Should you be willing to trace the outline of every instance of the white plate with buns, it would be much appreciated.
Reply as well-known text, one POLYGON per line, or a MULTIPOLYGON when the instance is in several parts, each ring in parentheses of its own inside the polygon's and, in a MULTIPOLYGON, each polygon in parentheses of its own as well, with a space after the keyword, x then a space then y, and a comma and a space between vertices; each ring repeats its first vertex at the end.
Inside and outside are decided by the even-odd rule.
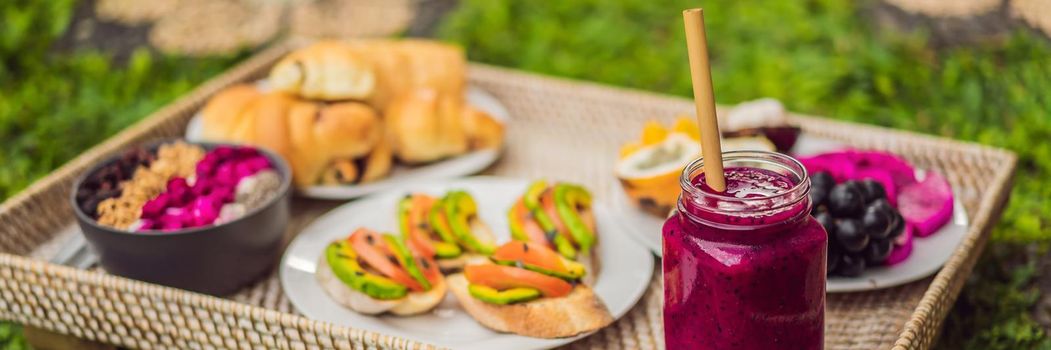
MULTIPOLYGON (((398 190, 388 191, 343 205, 318 218, 300 233, 287 249, 279 268, 281 282, 287 296, 298 312, 313 319, 405 338, 454 349, 537 349, 557 347, 583 337, 543 339, 496 332, 484 327, 467 314, 451 292, 434 310, 416 316, 402 317, 390 315, 370 316, 351 311, 330 298, 318 283, 315 273, 320 256, 328 243, 345 237, 358 227, 366 227, 379 232, 399 233, 394 211, 397 204, 407 193, 422 192, 439 195, 450 190, 459 189, 467 191, 476 199, 479 217, 491 227, 499 244, 511 240, 506 212, 529 185, 529 181, 522 179, 487 177, 473 177, 464 179, 422 183, 414 182, 398 190)), ((592 288, 615 319, 621 317, 634 306, 649 285, 654 266, 654 258, 645 248, 633 242, 613 217, 613 213, 604 203, 594 202, 592 206, 596 219, 599 242, 596 249, 602 265, 592 288)), ((563 321, 552 318, 552 324, 563 321)))
MULTIPOLYGON (((395 164, 388 175, 373 182, 348 185, 315 185, 298 189, 300 195, 307 197, 321 199, 346 200, 402 186, 408 183, 453 178, 479 173, 495 162, 500 157, 501 148, 473 150, 467 153, 428 164, 410 166, 395 164)), ((466 92, 466 101, 479 109, 487 113, 497 121, 506 126, 511 118, 510 112, 496 97, 477 87, 469 86, 466 92)), ((199 114, 193 117, 187 127, 185 137, 191 141, 203 141, 203 121, 199 114)), ((266 80, 256 83, 260 90, 267 90, 266 80)))

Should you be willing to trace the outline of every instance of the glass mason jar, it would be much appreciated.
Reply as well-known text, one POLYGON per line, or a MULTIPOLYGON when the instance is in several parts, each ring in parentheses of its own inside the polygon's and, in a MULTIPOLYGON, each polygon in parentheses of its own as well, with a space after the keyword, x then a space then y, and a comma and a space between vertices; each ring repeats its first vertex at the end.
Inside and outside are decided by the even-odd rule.
POLYGON ((704 182, 703 157, 685 167, 680 179, 682 189, 676 213, 665 221, 663 232, 664 323, 666 348, 673 349, 821 349, 823 345, 826 271, 827 235, 822 226, 809 215, 812 205, 809 198, 810 182, 805 168, 796 160, 784 154, 759 151, 737 151, 723 153, 727 190, 721 193, 709 189, 704 182))

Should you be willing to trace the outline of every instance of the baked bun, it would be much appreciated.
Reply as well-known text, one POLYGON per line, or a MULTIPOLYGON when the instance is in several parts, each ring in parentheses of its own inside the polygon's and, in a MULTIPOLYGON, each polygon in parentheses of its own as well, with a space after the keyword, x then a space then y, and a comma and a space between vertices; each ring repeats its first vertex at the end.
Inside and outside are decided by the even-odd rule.
POLYGON ((388 137, 396 157, 405 163, 425 163, 464 153, 468 150, 468 141, 461 112, 463 102, 462 97, 441 95, 437 91, 430 89, 421 89, 401 96, 392 103, 385 116, 388 137))
POLYGON ((376 86, 376 77, 370 63, 349 49, 344 43, 336 41, 321 41, 305 48, 294 51, 282 59, 272 68, 269 78, 269 85, 276 90, 294 93, 302 97, 327 101, 351 99, 365 99, 371 97, 376 86))
POLYGON ((268 149, 280 155, 288 161, 293 171, 294 182, 299 188, 316 184, 326 172, 346 171, 347 166, 339 161, 353 162, 354 173, 349 180, 342 180, 337 183, 351 183, 363 178, 375 179, 386 175, 390 169, 390 151, 388 145, 379 146, 383 135, 380 117, 373 108, 361 102, 319 103, 298 99, 293 95, 283 92, 259 93, 254 87, 244 85, 233 87, 217 94, 202 110, 204 140, 248 144, 268 149), (367 156, 367 161, 362 164, 376 167, 363 169, 354 161, 367 156))
POLYGON ((253 86, 245 84, 238 84, 225 89, 216 94, 204 107, 201 112, 203 122, 205 126, 202 136, 207 139, 218 140, 227 140, 233 142, 242 142, 248 132, 243 125, 242 115, 252 103, 256 102, 262 93, 253 86))
POLYGON ((469 294, 467 278, 462 274, 456 274, 446 277, 449 288, 466 311, 479 323, 493 330, 540 338, 557 338, 570 337, 598 330, 612 323, 614 319, 602 301, 594 293, 592 289, 584 285, 577 285, 570 294, 559 298, 542 298, 522 303, 503 305, 492 304, 477 299, 469 294))
POLYGON ((493 149, 498 148, 503 144, 504 131, 504 127, 502 123, 497 121, 487 113, 470 105, 465 105, 462 111, 462 115, 464 126, 464 130, 468 137, 468 141, 470 149, 493 149))
POLYGON ((347 102, 327 105, 302 101, 292 107, 289 113, 289 136, 294 156, 289 160, 295 173, 296 184, 302 187, 317 183, 325 169, 337 160, 362 157, 369 153, 379 142, 381 135, 380 119, 373 109, 365 104, 354 102, 347 102))

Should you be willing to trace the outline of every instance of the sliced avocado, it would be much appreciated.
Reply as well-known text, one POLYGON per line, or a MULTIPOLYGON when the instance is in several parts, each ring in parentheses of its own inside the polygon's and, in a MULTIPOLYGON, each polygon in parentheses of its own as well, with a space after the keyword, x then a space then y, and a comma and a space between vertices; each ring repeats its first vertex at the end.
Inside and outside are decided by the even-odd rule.
POLYGON ((431 226, 438 234, 444 242, 456 245, 456 237, 449 225, 444 210, 446 198, 440 198, 432 207, 428 216, 428 220, 431 226))
POLYGON ((410 216, 409 214, 412 208, 412 203, 413 199, 412 195, 407 195, 402 199, 400 200, 397 206, 397 218, 401 234, 406 239, 410 239, 410 216))
POLYGON ((445 216, 450 227, 459 242, 466 248, 474 252, 486 255, 490 254, 496 249, 491 243, 481 241, 471 227, 470 220, 477 220, 477 206, 474 200, 468 193, 461 191, 450 191, 442 201, 443 208, 445 216))
POLYGON ((382 236, 389 247, 400 264, 412 278, 422 286, 424 290, 430 290, 431 286, 429 281, 424 276, 418 265, 406 246, 403 239, 397 236, 387 233, 382 236))
POLYGON ((543 180, 537 180, 530 185, 523 197, 523 202, 536 220, 539 225, 544 231, 549 241, 553 243, 557 251, 566 258, 574 259, 576 256, 576 249, 570 241, 561 235, 559 233, 554 223, 541 206, 540 202, 540 198, 547 189, 547 183, 543 180))
MULTIPOLYGON (((439 231, 439 237, 441 237, 442 241, 431 239, 431 243, 435 249, 435 254, 439 259, 444 258, 454 258, 462 254, 460 247, 456 245, 450 232, 449 237, 450 241, 446 241, 443 235, 439 231)), ((403 236, 406 240, 410 239, 410 227, 414 224, 410 220, 410 214, 412 207, 412 198, 409 194, 398 203, 398 218, 399 226, 403 236)), ((428 218, 427 229, 438 231, 440 226, 445 229, 444 225, 439 225, 435 223, 436 218, 431 218, 437 209, 438 205, 431 209, 428 218)), ((414 223, 419 225, 423 223, 414 223)))
POLYGON ((356 254, 349 243, 341 240, 329 244, 325 250, 326 261, 337 278, 346 285, 373 298, 383 300, 398 299, 407 295, 407 287, 399 284, 383 276, 366 272, 358 262, 356 254))
POLYGON ((468 291, 476 299, 489 303, 503 305, 529 301, 539 298, 541 294, 538 289, 528 288, 514 288, 501 291, 485 286, 473 284, 468 284, 468 291))
POLYGON ((435 250, 435 254, 437 258, 442 259, 454 258, 460 256, 462 253, 462 249, 457 245, 452 243, 440 242, 431 240, 435 250))
POLYGON ((523 201, 527 208, 533 215, 542 229, 550 236, 553 232, 557 234, 557 230, 551 218, 550 219, 541 206, 540 201, 541 196, 547 188, 547 183, 543 180, 535 180, 528 188, 526 192, 523 196, 523 201))
MULTIPOLYGON (((557 251, 564 257, 571 259, 575 259, 577 251, 575 247, 563 235, 555 234, 552 240, 555 246, 557 251)), ((548 236, 551 238, 551 235, 548 236)))
POLYGON ((587 190, 580 186, 564 184, 557 184, 554 189, 554 197, 556 206, 559 216, 575 242, 579 244, 580 251, 589 252, 595 241, 595 234, 584 223, 577 211, 578 207, 591 207, 591 195, 587 190))
POLYGON ((525 269, 565 280, 571 282, 579 280, 586 275, 586 268, 580 263, 562 257, 562 262, 567 269, 567 272, 559 272, 551 270, 538 266, 518 261, 514 261, 491 259, 498 264, 508 266, 517 266, 525 269))
POLYGON ((516 205, 510 208, 507 213, 509 226, 511 234, 513 240, 530 242, 530 237, 525 233, 524 228, 524 223, 521 221, 516 212, 516 205))

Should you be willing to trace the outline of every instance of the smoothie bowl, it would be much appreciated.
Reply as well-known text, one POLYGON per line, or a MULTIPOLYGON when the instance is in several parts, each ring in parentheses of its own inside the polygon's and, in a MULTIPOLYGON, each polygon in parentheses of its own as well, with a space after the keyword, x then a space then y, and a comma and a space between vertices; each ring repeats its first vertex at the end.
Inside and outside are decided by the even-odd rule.
POLYGON ((98 253, 101 266, 110 273, 139 280, 215 295, 229 294, 260 277, 277 261, 290 213, 290 168, 280 157, 266 150, 221 144, 167 141, 131 149, 98 164, 83 174, 74 184, 71 200, 79 226, 93 249, 98 253))

